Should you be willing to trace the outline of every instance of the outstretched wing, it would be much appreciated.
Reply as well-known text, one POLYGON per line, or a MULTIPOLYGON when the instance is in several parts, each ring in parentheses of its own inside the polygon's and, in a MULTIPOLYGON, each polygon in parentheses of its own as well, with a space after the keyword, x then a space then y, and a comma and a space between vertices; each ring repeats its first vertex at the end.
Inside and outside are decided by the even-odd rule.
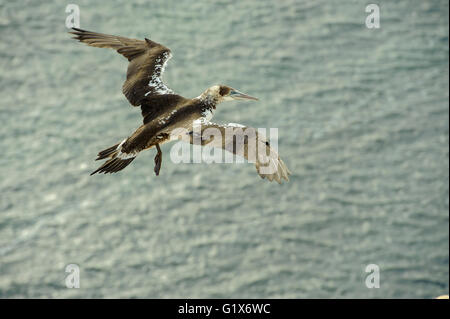
POLYGON ((92 32, 76 28, 73 28, 74 31, 69 33, 76 35, 75 39, 94 47, 115 49, 119 53, 128 59, 129 63, 127 73, 127 78, 123 85, 122 91, 132 105, 137 106, 141 105, 142 100, 145 96, 169 94, 174 93, 162 82, 161 78, 166 64, 171 57, 170 49, 160 44, 145 38, 145 40, 140 40, 92 32))
POLYGON ((222 125, 210 122, 200 127, 194 128, 194 130, 190 135, 190 142, 193 144, 200 144, 204 146, 210 146, 220 148, 237 155, 245 158, 250 162, 255 163, 256 169, 261 178, 266 178, 270 181, 276 180, 280 184, 282 179, 289 181, 288 177, 291 173, 279 156, 275 149, 271 147, 269 143, 263 135, 258 132, 258 130, 251 127, 247 127, 237 124, 230 123, 226 125, 222 125))
POLYGON ((163 95, 157 95, 149 96, 144 98, 141 103, 141 107, 143 119, 143 124, 146 124, 161 115, 167 114, 176 109, 177 105, 183 102, 188 100, 179 95, 173 94, 165 94, 163 95))

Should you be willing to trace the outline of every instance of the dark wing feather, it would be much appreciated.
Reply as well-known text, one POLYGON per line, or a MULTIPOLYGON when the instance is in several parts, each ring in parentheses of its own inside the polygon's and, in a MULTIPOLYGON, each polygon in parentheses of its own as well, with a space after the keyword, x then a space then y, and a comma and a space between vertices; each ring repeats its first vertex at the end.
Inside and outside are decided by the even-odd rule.
POLYGON ((177 108, 177 106, 188 100, 179 95, 171 94, 166 94, 164 95, 154 95, 145 97, 142 101, 141 107, 143 119, 143 123, 146 124, 161 115, 169 113, 177 108))
POLYGON ((170 50, 166 47, 149 39, 141 40, 92 32, 76 28, 73 28, 74 31, 70 33, 75 35, 74 39, 94 47, 115 49, 119 53, 128 59, 129 63, 127 73, 127 78, 123 85, 122 91, 132 105, 137 106, 141 105, 142 99, 146 96, 174 93, 162 82, 161 77, 165 66, 171 55, 170 50))
POLYGON ((212 123, 208 123, 201 126, 197 133, 195 128, 189 140, 193 144, 202 143, 200 145, 221 148, 236 155, 244 157, 250 162, 255 163, 257 171, 261 178, 266 178, 270 181, 276 180, 280 184, 282 179, 288 180, 291 173, 274 149, 270 145, 262 134, 259 134, 257 130, 253 128, 233 124, 223 125, 212 123))

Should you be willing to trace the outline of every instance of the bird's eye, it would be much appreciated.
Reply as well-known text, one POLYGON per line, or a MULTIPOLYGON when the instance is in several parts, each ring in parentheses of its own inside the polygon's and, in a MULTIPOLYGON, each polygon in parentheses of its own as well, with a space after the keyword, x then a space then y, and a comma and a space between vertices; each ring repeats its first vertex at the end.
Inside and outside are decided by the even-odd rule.
POLYGON ((230 90, 230 88, 226 86, 221 86, 220 89, 219 93, 221 96, 225 96, 229 94, 230 90))

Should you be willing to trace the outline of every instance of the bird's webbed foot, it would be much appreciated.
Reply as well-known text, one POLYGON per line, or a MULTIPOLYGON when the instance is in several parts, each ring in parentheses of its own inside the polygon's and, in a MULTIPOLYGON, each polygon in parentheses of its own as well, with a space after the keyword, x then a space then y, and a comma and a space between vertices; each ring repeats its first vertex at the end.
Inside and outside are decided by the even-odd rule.
POLYGON ((157 153, 154 159, 155 164, 154 171, 156 175, 157 176, 158 176, 160 171, 162 160, 162 154, 161 150, 158 143, 157 145, 156 143, 157 153))

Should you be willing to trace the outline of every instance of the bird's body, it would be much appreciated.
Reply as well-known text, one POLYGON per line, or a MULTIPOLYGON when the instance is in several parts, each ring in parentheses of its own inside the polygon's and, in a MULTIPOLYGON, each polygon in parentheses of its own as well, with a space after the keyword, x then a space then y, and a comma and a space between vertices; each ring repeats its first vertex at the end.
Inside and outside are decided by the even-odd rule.
MULTIPOLYGON (((121 170, 131 163, 140 152, 156 146, 158 152, 155 158, 155 174, 159 174, 162 158, 162 153, 159 146, 169 141, 174 131, 181 129, 192 134, 196 126, 215 127, 223 130, 226 126, 215 124, 210 122, 213 112, 218 104, 224 101, 236 99, 257 99, 226 86, 216 85, 211 87, 195 98, 186 98, 176 94, 162 82, 161 77, 167 62, 171 57, 171 53, 169 49, 162 45, 147 39, 145 41, 97 33, 74 28, 75 39, 95 47, 113 48, 129 60, 126 80, 123 85, 123 93, 132 105, 141 107, 143 123, 133 134, 119 143, 99 153, 97 160, 106 159, 106 162, 91 174, 100 173, 113 173, 121 170)), ((257 160, 255 164, 261 177, 280 182, 282 178, 288 180, 289 171, 276 153, 272 159, 275 172, 265 174, 260 171, 257 160)), ((262 142, 263 147, 273 151, 267 142, 255 134, 255 142, 262 142)), ((200 137, 201 145, 212 145, 215 143, 207 143, 200 137)), ((225 144, 221 143, 213 146, 225 148, 225 144)), ((192 137, 190 143, 194 143, 192 137)))

